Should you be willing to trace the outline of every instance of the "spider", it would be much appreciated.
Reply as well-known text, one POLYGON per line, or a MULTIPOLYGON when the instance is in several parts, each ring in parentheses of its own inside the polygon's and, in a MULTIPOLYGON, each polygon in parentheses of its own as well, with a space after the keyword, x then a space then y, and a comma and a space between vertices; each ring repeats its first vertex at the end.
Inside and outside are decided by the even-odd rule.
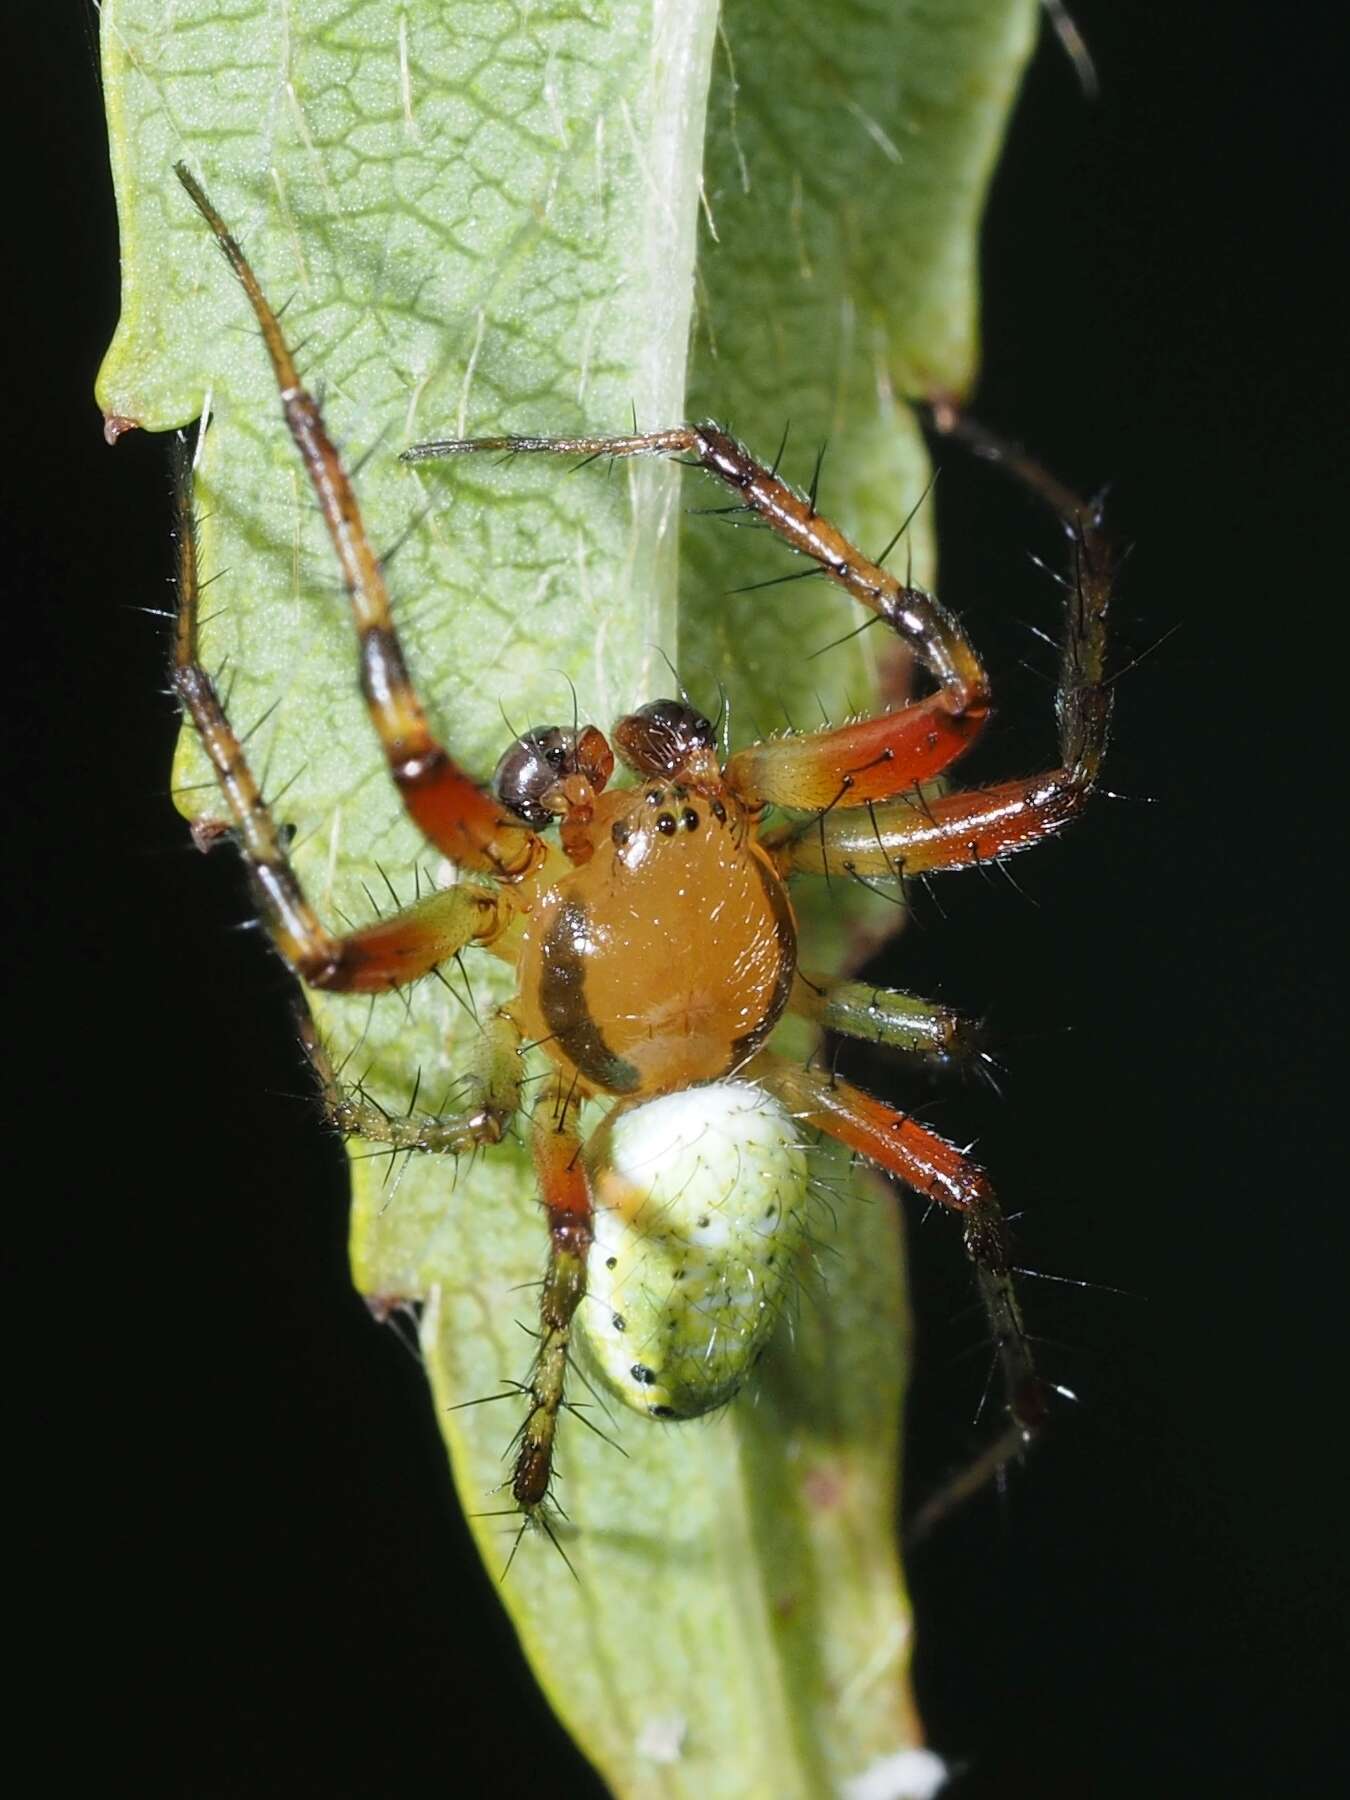
MULTIPOLYGON (((655 698, 618 720, 608 735, 591 723, 530 729, 510 744, 487 785, 475 780, 434 736, 404 659, 380 564, 371 549, 351 482, 251 266, 194 176, 180 163, 175 170, 249 299, 276 376, 284 415, 329 531, 356 624, 361 692, 401 801, 418 830, 465 878, 367 927, 332 934, 308 902, 197 646, 198 588, 190 504, 181 498, 181 597, 173 684, 214 768, 273 945, 310 988, 374 994, 409 985, 472 946, 514 966, 516 995, 487 1026, 471 1103, 455 1114, 394 1116, 343 1086, 317 1041, 310 1044, 335 1125, 393 1148, 459 1156, 500 1142, 522 1107, 522 1048, 541 1048, 551 1068, 529 1128, 548 1241, 536 1356, 523 1395, 510 1494, 525 1520, 546 1522, 556 1437, 582 1300, 619 1258, 597 1252, 597 1194, 622 1184, 622 1138, 678 1107, 738 1146, 754 1140, 781 1210, 795 1217, 799 1128, 825 1133, 959 1220, 1001 1369, 1006 1423, 938 1510, 1004 1467, 1043 1427, 1053 1389, 1038 1375, 1016 1295, 1008 1230, 987 1174, 968 1154, 915 1118, 822 1069, 774 1054, 767 1040, 789 1011, 830 1030, 948 1061, 972 1053, 973 1027, 963 1015, 915 996, 801 970, 789 883, 800 874, 904 879, 996 861, 1053 835, 1080 812, 1097 779, 1111 710, 1104 665, 1111 566, 1099 515, 1024 456, 940 408, 935 422, 1006 466, 1060 516, 1073 550, 1057 708, 1061 761, 1049 772, 948 793, 933 784, 977 739, 992 710, 988 677, 956 618, 935 598, 865 557, 802 495, 715 424, 599 437, 494 436, 420 444, 403 453, 408 462, 479 452, 680 457, 727 485, 736 511, 756 517, 898 635, 931 678, 931 693, 878 716, 718 754, 716 727, 685 699, 655 698), (580 1113, 591 1100, 611 1107, 587 1141, 580 1113), (617 755, 635 782, 610 788, 617 755)), ((734 1391, 774 1322, 775 1290, 769 1279, 732 1354, 702 1357, 702 1374, 639 1360, 607 1378, 628 1404, 663 1418, 706 1412, 734 1391)))

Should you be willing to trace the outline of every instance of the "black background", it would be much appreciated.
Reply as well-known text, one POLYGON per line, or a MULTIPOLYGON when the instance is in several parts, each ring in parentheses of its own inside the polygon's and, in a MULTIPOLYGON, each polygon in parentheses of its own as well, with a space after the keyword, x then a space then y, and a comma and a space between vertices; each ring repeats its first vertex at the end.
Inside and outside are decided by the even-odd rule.
MULTIPOLYGON (((1119 534, 1134 545, 1119 606, 1125 660, 1110 788, 1081 830, 1015 868, 1019 885, 952 877, 891 964, 893 978, 990 1013, 1006 1068, 1006 1103, 958 1088, 934 1116, 973 1133, 1021 1218, 1027 1262, 1106 1289, 1027 1283, 1050 1369, 1084 1398, 999 1505, 977 1503, 913 1559, 920 1695, 933 1742, 962 1765, 954 1796, 1337 1792, 1342 1623, 1344 1179, 1329 1160, 1330 982, 1345 917, 1327 905, 1345 835, 1328 765, 1344 702, 1335 634, 1344 608, 1341 347, 1325 328, 1342 216, 1324 167, 1341 101, 1305 12, 1084 3, 1075 9, 1098 59, 1104 96, 1087 106, 1053 41, 1037 56, 989 211, 982 417, 1020 435, 1081 485, 1111 480, 1119 534)), ((28 1645, 51 1768, 88 1754, 106 1784, 171 1795, 383 1795, 420 1789, 585 1796, 598 1789, 533 1692, 456 1511, 420 1373, 392 1335, 374 1329, 346 1283, 341 1155, 306 1113, 280 968, 238 924, 247 906, 231 859, 192 854, 165 795, 173 728, 161 628, 130 608, 167 600, 168 518, 164 447, 136 434, 108 451, 89 394, 117 309, 116 240, 91 44, 81 4, 20 6, 19 105, 38 109, 11 167, 6 259, 25 317, 8 335, 6 512, 8 809, 22 839, 8 877, 11 1044, 10 1218, 18 1277, 10 1383, 37 1433, 19 1465, 36 1506, 15 1574, 36 1589, 28 1645)), ((1049 755, 1047 658, 1016 619, 1047 620, 1046 591, 1022 567, 1035 524, 983 474, 943 481, 944 592, 967 609, 1001 684, 1000 767, 1049 755)), ((940 1219, 915 1234, 921 1371, 911 1410, 912 1490, 921 1493, 961 1451, 978 1382, 968 1283, 953 1234, 940 1219)))

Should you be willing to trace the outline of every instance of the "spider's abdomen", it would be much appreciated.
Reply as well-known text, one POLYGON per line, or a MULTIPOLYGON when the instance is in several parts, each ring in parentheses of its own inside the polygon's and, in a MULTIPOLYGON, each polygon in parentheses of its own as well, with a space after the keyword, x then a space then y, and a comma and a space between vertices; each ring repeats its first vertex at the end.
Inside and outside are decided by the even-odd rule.
POLYGON ((588 1256, 587 1305, 578 1312, 578 1335, 604 1385, 634 1410, 662 1419, 698 1417, 729 1401, 741 1387, 773 1331, 790 1284, 799 1279, 798 1256, 805 1236, 809 1167, 797 1127, 783 1105, 758 1087, 729 1081, 614 1109, 586 1143, 586 1166, 595 1205, 593 1241, 588 1256))
POLYGON ((593 857, 562 877, 526 927, 520 967, 521 1022, 528 1036, 593 1089, 618 1095, 653 1095, 729 1075, 762 1045, 786 1005, 795 967, 797 934, 785 887, 754 838, 749 819, 734 802, 659 781, 601 797, 595 809, 593 857))

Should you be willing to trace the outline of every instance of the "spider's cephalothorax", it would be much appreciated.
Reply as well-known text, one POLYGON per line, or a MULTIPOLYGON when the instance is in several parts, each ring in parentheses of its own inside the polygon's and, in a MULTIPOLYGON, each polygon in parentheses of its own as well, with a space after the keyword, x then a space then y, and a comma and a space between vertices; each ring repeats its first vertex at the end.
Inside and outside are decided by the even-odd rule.
MULTIPOLYGON (((574 867, 560 871, 513 927, 519 946, 520 997, 514 1009, 524 1031, 585 1091, 641 1099, 733 1075, 761 1048, 788 1003, 796 965, 796 931, 785 883, 755 837, 754 816, 722 777, 709 722, 680 701, 660 700, 621 720, 613 732, 621 758, 641 779, 637 786, 601 794, 595 774, 613 760, 593 754, 588 775, 564 752, 553 788, 534 803, 560 815, 562 842, 574 867)), ((554 729, 521 738, 505 762, 540 738, 556 744, 570 735, 554 729)), ((592 727, 578 741, 605 740, 592 727)))
POLYGON ((289 427, 327 523, 357 627, 361 692, 395 786, 426 841, 459 866, 463 879, 364 929, 330 933, 309 904, 197 648, 198 587, 190 499, 181 488, 181 606, 173 682, 213 765, 273 944, 309 986, 370 994, 405 986, 473 946, 515 967, 516 996, 484 1029, 469 1102, 457 1113, 399 1117, 341 1087, 318 1044, 313 1050, 336 1125, 395 1149, 454 1155, 498 1142, 522 1104, 521 1050, 538 1045, 555 1069, 533 1106, 532 1147, 549 1242, 537 1344, 511 1486, 527 1518, 545 1506, 577 1312, 587 1290, 606 1299, 608 1323, 586 1327, 604 1380, 630 1404, 661 1417, 690 1416, 726 1400, 765 1341, 801 1227, 801 1130, 821 1130, 959 1218, 1002 1372, 1007 1423, 974 1470, 949 1491, 957 1499, 1018 1454, 1044 1421, 1049 1387, 1038 1377, 1016 1297, 1007 1230, 987 1176, 963 1151, 907 1114, 818 1069, 774 1054, 766 1040, 787 1010, 839 1032, 945 1061, 970 1046, 969 1021, 920 997, 799 969, 789 881, 832 871, 876 882, 997 861, 1053 834, 1080 811, 1100 771, 1110 712, 1104 665, 1111 568, 1098 514, 1026 458, 949 415, 938 422, 1011 470, 1061 518, 1073 551, 1057 706, 1059 764, 1038 775, 938 794, 926 786, 974 742, 989 714, 988 678, 956 618, 935 598, 865 557, 802 495, 713 424, 598 438, 493 437, 418 445, 403 455, 416 461, 483 450, 684 457, 730 487, 737 507, 758 519, 896 633, 928 676, 932 691, 900 708, 846 725, 746 746, 719 761, 714 726, 683 701, 655 700, 617 722, 611 745, 595 726, 533 729, 510 745, 488 786, 466 773, 433 734, 403 655, 379 561, 371 552, 352 485, 253 271, 196 180, 180 164, 177 173, 247 294, 270 357, 289 427), (669 1284, 698 1297, 685 1315, 622 1298, 629 1268, 659 1263, 669 1284), (610 1103, 604 1122, 583 1142, 580 1109, 592 1098, 610 1103), (616 750, 635 782, 610 790, 616 750), (693 1161, 673 1184, 660 1182, 693 1146, 693 1161), (714 1147, 755 1144, 746 1164, 714 1147), (763 827, 770 809, 807 816, 763 827))

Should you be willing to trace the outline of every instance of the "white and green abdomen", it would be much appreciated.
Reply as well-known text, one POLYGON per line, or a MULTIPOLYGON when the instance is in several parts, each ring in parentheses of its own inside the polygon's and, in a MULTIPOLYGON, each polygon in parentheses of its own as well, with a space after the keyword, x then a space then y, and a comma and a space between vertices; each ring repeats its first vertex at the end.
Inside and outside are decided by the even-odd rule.
POLYGON ((578 1334, 604 1384, 632 1408, 658 1418, 692 1418, 728 1402, 743 1384, 776 1324, 804 1237, 809 1165, 794 1122, 777 1100, 749 1084, 722 1081, 617 1110, 593 1135, 586 1154, 595 1202, 594 1237, 578 1334))

